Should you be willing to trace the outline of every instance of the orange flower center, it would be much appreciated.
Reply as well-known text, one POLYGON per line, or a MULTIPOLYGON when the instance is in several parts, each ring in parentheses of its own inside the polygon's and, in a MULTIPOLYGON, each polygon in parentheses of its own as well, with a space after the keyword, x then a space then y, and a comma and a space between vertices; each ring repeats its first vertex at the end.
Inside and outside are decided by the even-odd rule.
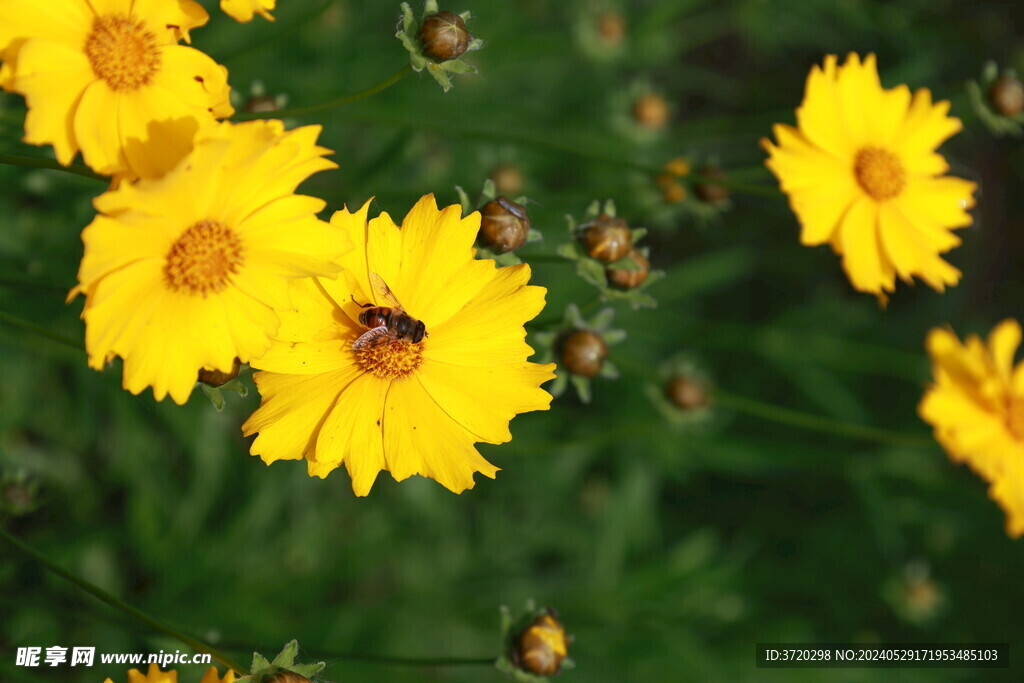
POLYGON ((167 283, 174 291, 203 296, 223 290, 227 285, 231 274, 237 272, 243 261, 243 249, 241 241, 227 226, 214 221, 204 220, 193 225, 185 231, 171 247, 167 255, 164 271, 167 283))
POLYGON ((119 92, 132 92, 148 84, 160 67, 161 59, 155 34, 147 30, 143 22, 133 17, 120 14, 113 14, 96 18, 85 45, 85 53, 96 76, 106 82, 112 90, 119 92))
POLYGON ((854 163, 854 172, 858 183, 865 192, 874 199, 879 201, 889 199, 898 195, 906 185, 906 171, 897 155, 888 150, 871 146, 862 148, 857 154, 854 163))
POLYGON ((1015 438, 1020 441, 1024 441, 1024 397, 1013 396, 1008 401, 1006 421, 1008 429, 1015 438))
POLYGON ((354 352, 356 358, 365 370, 384 380, 392 380, 403 379, 415 371, 422 362, 422 347, 420 343, 413 343, 407 340, 396 340, 368 346, 354 352))

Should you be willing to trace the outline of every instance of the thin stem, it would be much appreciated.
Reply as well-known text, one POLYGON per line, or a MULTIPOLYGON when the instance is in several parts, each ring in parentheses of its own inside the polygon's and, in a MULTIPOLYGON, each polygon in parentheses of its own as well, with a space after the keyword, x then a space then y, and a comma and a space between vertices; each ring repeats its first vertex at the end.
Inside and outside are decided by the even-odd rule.
POLYGON ((51 331, 45 328, 4 312, 0 311, 0 323, 4 323, 10 326, 31 332, 35 334, 80 351, 85 349, 83 343, 81 342, 51 331))
POLYGON ((407 64, 387 78, 370 87, 356 93, 317 104, 279 110, 271 112, 245 112, 238 114, 235 118, 240 121, 255 119, 272 118, 296 118, 303 117, 348 104, 369 97, 386 89, 398 82, 411 72, 411 65, 407 64))
POLYGON ((395 657, 349 653, 339 655, 329 656, 325 659, 334 660, 340 660, 359 661, 368 663, 415 666, 458 666, 462 665, 475 666, 495 665, 496 657, 467 658, 457 657, 423 658, 409 657, 395 657))
POLYGON ((106 591, 60 567, 32 547, 0 527, 0 536, 17 548, 37 561, 47 570, 61 577, 110 606, 125 613, 155 630, 176 639, 200 653, 208 654, 222 664, 239 673, 247 671, 218 650, 167 625, 119 599, 106 591))
POLYGON ((898 446, 924 447, 933 445, 931 438, 924 436, 912 435, 845 422, 774 405, 738 395, 719 389, 714 389, 713 400, 718 404, 746 414, 794 427, 860 440, 898 446))
POLYGON ((0 154, 0 164, 55 170, 109 183, 109 179, 94 173, 85 166, 74 164, 67 166, 62 165, 55 160, 38 157, 20 155, 0 154))

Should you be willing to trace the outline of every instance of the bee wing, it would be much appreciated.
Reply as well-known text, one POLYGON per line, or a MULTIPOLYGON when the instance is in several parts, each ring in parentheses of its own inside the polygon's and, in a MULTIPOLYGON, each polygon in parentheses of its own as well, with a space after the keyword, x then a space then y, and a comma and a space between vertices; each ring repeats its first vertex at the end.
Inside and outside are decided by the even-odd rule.
POLYGON ((370 273, 370 283, 373 288, 375 296, 378 300, 387 301, 391 308, 395 308, 402 312, 405 310, 383 279, 376 273, 370 273))
POLYGON ((385 326, 381 326, 368 330, 356 339, 352 346, 353 350, 358 351, 369 347, 373 347, 383 343, 386 339, 388 334, 388 330, 385 326))

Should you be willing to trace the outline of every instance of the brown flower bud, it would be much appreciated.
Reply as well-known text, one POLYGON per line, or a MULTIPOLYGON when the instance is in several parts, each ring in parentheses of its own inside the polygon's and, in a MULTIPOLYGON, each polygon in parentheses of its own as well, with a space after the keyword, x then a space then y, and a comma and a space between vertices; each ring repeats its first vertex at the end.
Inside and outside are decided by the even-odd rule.
POLYGON ((280 108, 275 97, 268 95, 253 95, 248 98, 243 107, 243 111, 250 113, 267 113, 276 111, 280 108))
POLYGON ((627 255, 632 246, 632 232, 625 220, 602 214, 587 225, 583 233, 583 242, 589 257, 608 263, 619 260, 627 255))
POLYGON ((567 336, 562 345, 562 364, 570 373, 586 377, 593 377, 598 374, 608 353, 607 344, 601 336, 588 330, 578 330, 567 336))
POLYGON ((489 175, 490 179, 494 182, 496 190, 499 194, 510 195, 517 195, 521 193, 524 185, 524 178, 522 172, 517 166, 510 164, 501 164, 492 169, 489 175))
POLYGON ((240 369, 240 360, 236 357, 231 372, 225 372, 204 368, 199 371, 197 381, 213 387, 220 387, 238 376, 240 369))
POLYGON ((309 679, 299 674, 288 671, 279 671, 279 672, 263 679, 263 683, 311 683, 309 679))
POLYGON ((459 15, 449 11, 443 11, 425 16, 419 30, 419 35, 425 55, 438 62, 442 62, 457 58, 466 52, 472 39, 463 19, 459 15))
POLYGON ((633 117, 636 122, 643 127, 652 130, 662 130, 667 124, 670 117, 670 111, 668 103, 662 96, 655 93, 649 93, 638 98, 633 105, 633 117))
POLYGON ((502 195, 486 204, 481 210, 482 218, 479 239, 486 246, 499 253, 505 253, 519 248, 526 242, 529 233, 531 222, 524 206, 510 200, 502 195))
MULTIPOLYGON (((704 201, 711 204, 720 204, 726 201, 729 197, 729 189, 725 185, 714 183, 713 181, 701 179, 695 186, 695 190, 699 198, 704 201)), ((726 179, 726 173, 720 168, 716 166, 709 166, 701 169, 701 176, 706 179, 726 179)))
POLYGON ((521 669, 539 676, 553 676, 560 672, 562 664, 568 653, 568 639, 563 625, 559 622, 555 613, 549 609, 548 613, 539 615, 519 636, 516 651, 516 664, 521 669))
POLYGON ((692 377, 683 375, 678 375, 671 378, 666 385, 665 390, 666 396, 680 409, 687 411, 707 406, 710 402, 704 382, 692 377))
POLYGON ((1002 116, 1013 117, 1024 111, 1024 86, 1018 78, 1009 74, 1003 74, 994 81, 989 90, 989 98, 995 110, 1002 116))
POLYGON ((611 11, 606 11, 599 16, 597 22, 597 31, 602 41, 607 45, 611 47, 619 45, 625 36, 625 22, 623 17, 620 13, 611 11))
POLYGON ((669 203, 677 203, 685 200, 687 196, 687 190, 681 183, 676 180, 677 176, 672 173, 661 173, 656 178, 656 182, 661 192, 663 199, 669 203))
POLYGON ((609 284, 614 287, 627 290, 637 288, 646 281, 650 271, 650 264, 648 259, 639 249, 633 248, 626 258, 631 260, 638 266, 637 270, 607 268, 606 273, 609 284))

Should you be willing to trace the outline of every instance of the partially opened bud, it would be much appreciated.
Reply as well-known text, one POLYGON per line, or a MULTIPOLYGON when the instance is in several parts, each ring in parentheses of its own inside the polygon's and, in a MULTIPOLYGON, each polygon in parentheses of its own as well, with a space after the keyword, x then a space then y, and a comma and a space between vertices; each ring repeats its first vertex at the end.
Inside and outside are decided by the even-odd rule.
POLYGON ((461 16, 449 11, 444 11, 428 15, 424 18, 419 30, 419 36, 425 55, 438 62, 442 62, 458 58, 467 51, 472 38, 461 16))
POLYGON ((199 371, 197 381, 212 387, 219 387, 234 379, 238 376, 240 369, 240 360, 235 358, 232 370, 228 372, 204 368, 199 371))
POLYGON ((685 375, 678 375, 671 378, 666 385, 665 390, 666 396, 680 409, 686 411, 693 410, 707 406, 710 402, 704 381, 685 375))
POLYGON ((636 122, 643 127, 652 130, 661 130, 667 125, 670 118, 670 111, 668 103, 661 95, 654 93, 649 93, 638 98, 633 105, 633 117, 636 122))
POLYGON ((550 676, 558 674, 567 655, 569 639, 566 634, 564 627, 558 620, 554 611, 549 608, 547 612, 536 617, 530 625, 519 635, 516 653, 519 668, 533 674, 541 676, 550 676))
POLYGON ((601 14, 597 21, 597 31, 602 41, 609 46, 617 46, 622 43, 625 33, 625 22, 623 17, 620 13, 612 11, 606 11, 601 14))
POLYGON ((699 198, 704 201, 711 204, 720 204, 726 201, 729 197, 729 188, 723 184, 716 183, 711 179, 726 179, 726 174, 720 167, 714 166, 709 166, 701 169, 701 176, 704 178, 695 185, 695 190, 699 198))
POLYGON ((566 370, 573 374, 588 378, 596 376, 600 372, 608 351, 608 345, 599 334, 588 330, 577 330, 564 339, 562 346, 562 363, 566 370))
POLYGON ((497 192, 506 195, 519 195, 522 191, 524 184, 524 178, 522 172, 517 165, 509 164, 501 164, 493 168, 489 175, 490 179, 494 182, 497 192))
POLYGON ((627 255, 632 247, 632 233, 625 220, 605 214, 601 214, 587 225, 583 233, 583 240, 587 253, 590 257, 607 263, 611 263, 619 260, 627 255))
POLYGON ((484 205, 481 211, 482 217, 479 238, 483 244, 498 253, 504 253, 517 249, 526 243, 531 225, 530 219, 524 206, 510 200, 502 195, 484 205))

